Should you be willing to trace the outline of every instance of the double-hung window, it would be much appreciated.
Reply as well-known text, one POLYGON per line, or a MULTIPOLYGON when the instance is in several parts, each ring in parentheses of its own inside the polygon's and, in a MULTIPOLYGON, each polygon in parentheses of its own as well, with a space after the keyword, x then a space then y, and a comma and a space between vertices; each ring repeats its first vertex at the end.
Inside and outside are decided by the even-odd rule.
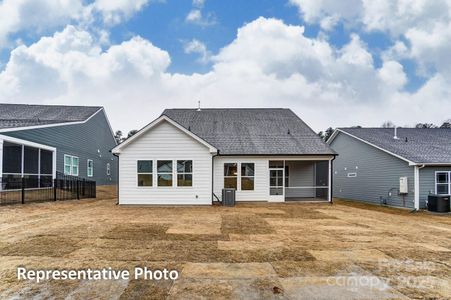
POLYGON ((93 177, 93 172, 94 168, 93 164, 93 160, 89 159, 87 161, 87 177, 93 177))
POLYGON ((192 166, 192 160, 177 160, 177 186, 181 186, 190 187, 192 186, 193 175, 192 166))
POLYGON ((153 161, 151 160, 138 160, 137 165, 137 169, 138 177, 137 175, 138 181, 138 186, 146 186, 151 187, 153 184, 153 161))
POLYGON ((238 168, 237 167, 237 163, 224 163, 224 188, 232 188, 237 189, 237 172, 238 168))
POLYGON ((254 190, 255 168, 255 164, 253 163, 241 163, 241 190, 254 190))
POLYGON ((65 154, 64 157, 64 174, 67 175, 78 176, 79 174, 79 158, 75 156, 65 154))
POLYGON ((436 194, 446 195, 450 195, 451 193, 451 171, 441 171, 434 173, 436 174, 436 178, 435 182, 436 186, 436 194))
POLYGON ((157 163, 157 180, 158 186, 167 187, 171 187, 173 184, 173 164, 172 160, 158 160, 157 163))

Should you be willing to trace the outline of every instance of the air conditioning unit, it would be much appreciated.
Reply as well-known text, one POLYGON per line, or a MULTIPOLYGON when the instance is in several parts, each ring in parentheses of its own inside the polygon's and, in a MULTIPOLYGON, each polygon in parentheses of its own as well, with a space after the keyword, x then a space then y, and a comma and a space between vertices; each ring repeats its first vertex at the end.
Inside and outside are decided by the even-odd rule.
POLYGON ((408 178, 406 177, 400 177, 399 180, 399 193, 402 194, 408 194, 408 178))

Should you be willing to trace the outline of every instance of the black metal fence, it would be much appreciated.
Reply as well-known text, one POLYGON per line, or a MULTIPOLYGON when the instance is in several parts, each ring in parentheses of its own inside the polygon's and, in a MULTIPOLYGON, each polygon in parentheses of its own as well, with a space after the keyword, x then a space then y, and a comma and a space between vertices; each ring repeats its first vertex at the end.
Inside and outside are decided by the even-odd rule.
POLYGON ((56 177, 53 181, 43 187, 40 185, 37 186, 33 179, 31 180, 25 177, 0 177, 0 204, 8 204, 25 203, 45 201, 52 201, 91 198, 96 198, 96 182, 73 176, 70 176, 57 172, 56 177))

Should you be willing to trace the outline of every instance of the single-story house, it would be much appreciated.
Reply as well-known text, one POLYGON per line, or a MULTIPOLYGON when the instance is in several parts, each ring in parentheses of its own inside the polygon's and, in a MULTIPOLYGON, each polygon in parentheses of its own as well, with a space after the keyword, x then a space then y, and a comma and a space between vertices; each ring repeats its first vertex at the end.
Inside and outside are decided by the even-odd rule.
POLYGON ((0 176, 1 182, 0 189, 7 189, 13 186, 13 182, 17 182, 18 178, 25 178, 27 188, 51 187, 57 172, 96 181, 97 185, 108 185, 117 183, 117 158, 109 151, 117 144, 103 107, 66 106, 54 105, 0 104, 0 176))
POLYGON ((412 128, 341 128, 336 130, 328 141, 329 144, 339 155, 334 162, 333 184, 335 197, 351 199, 417 209, 424 208, 429 194, 440 194, 449 195, 451 191, 451 129, 439 128, 422 129, 412 128))
POLYGON ((262 201, 275 202, 323 199, 328 202, 332 200, 331 179, 332 161, 337 154, 290 109, 166 109, 162 115, 112 150, 119 158, 119 204, 201 204, 208 205, 221 197, 223 188, 231 188, 236 190, 236 201, 262 201))

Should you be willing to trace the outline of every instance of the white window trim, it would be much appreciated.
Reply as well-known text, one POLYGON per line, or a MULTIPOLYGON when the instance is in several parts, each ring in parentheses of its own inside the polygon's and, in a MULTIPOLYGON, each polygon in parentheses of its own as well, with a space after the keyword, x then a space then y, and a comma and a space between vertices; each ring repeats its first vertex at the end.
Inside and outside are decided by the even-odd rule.
POLYGON ((451 171, 435 171, 435 176, 434 180, 435 184, 435 194, 438 195, 437 190, 437 184, 447 184, 445 183, 437 183, 437 174, 440 173, 447 173, 448 175, 448 194, 439 194, 442 195, 451 195, 451 171))
POLYGON ((171 189, 177 187, 174 179, 174 175, 176 170, 176 167, 173 159, 156 159, 155 162, 156 162, 155 165, 155 187, 159 189, 171 189), (172 185, 170 186, 159 186, 158 183, 158 175, 160 174, 171 174, 172 178, 172 185), (162 172, 164 173, 158 172, 158 162, 160 161, 171 161, 172 163, 172 168, 171 173, 166 172, 168 173, 162 172))
POLYGON ((223 180, 222 185, 223 183, 223 188, 225 188, 225 179, 228 178, 236 178, 237 180, 237 186, 236 191, 240 191, 241 190, 240 173, 241 172, 240 168, 240 164, 239 162, 227 161, 223 163, 222 172, 223 176, 223 180), (231 175, 226 176, 224 173, 224 170, 225 164, 236 164, 237 166, 237 174, 234 176, 229 176, 231 175))
POLYGON ((109 176, 111 175, 111 167, 110 163, 107 163, 106 166, 106 175, 109 176))
POLYGON ((256 171, 256 163, 254 162, 240 162, 239 165, 239 169, 240 171, 238 172, 239 176, 240 187, 240 191, 245 192, 253 192, 255 191, 256 171), (242 164, 253 164, 254 166, 254 175, 252 176, 244 176, 242 175, 241 170, 242 164), (251 190, 243 190, 242 187, 242 179, 243 177, 246 178, 253 178, 254 180, 254 188, 251 190))
POLYGON ((64 155, 64 159, 63 164, 64 162, 63 173, 66 175, 75 176, 79 176, 79 157, 71 155, 65 154, 64 155), (76 158, 77 158, 77 163, 76 168, 77 166, 77 171, 76 175, 73 171, 74 163, 73 159, 76 158), (70 165, 66 164, 66 157, 69 157, 71 162, 70 165), (66 171, 66 166, 70 166, 70 171, 68 174, 66 171))
POLYGON ((141 161, 151 161, 152 163, 152 171, 150 172, 138 172, 138 169, 136 169, 136 178, 135 183, 136 181, 136 187, 140 189, 153 189, 155 186, 155 171, 154 167, 155 165, 154 160, 150 159, 137 159, 136 162, 136 168, 138 168, 138 162, 141 161), (138 184, 138 180, 139 174, 143 174, 152 175, 152 186, 139 186, 138 184))
POLYGON ((93 177, 94 175, 94 164, 92 159, 87 159, 87 177, 93 177), (91 172, 92 170, 91 176, 89 173, 90 168, 89 166, 89 162, 93 163, 92 164, 92 168, 91 172))
POLYGON ((193 188, 194 184, 194 161, 191 159, 178 159, 173 162, 174 163, 175 163, 175 184, 177 188, 188 189, 189 189, 193 188), (192 176, 192 185, 190 186, 179 186, 178 183, 178 177, 179 173, 181 175, 187 175, 191 174, 192 176), (180 161, 191 161, 192 171, 190 172, 178 172, 177 166, 177 162, 180 161))

